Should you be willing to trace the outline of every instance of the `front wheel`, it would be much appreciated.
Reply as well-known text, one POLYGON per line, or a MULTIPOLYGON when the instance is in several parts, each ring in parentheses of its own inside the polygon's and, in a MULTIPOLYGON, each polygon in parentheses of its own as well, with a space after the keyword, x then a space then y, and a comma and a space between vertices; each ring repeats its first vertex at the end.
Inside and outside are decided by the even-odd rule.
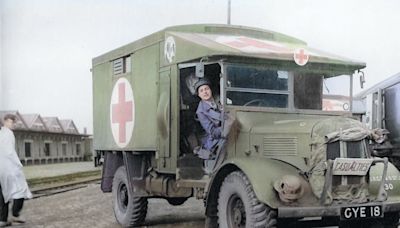
POLYGON ((118 223, 125 227, 131 227, 140 225, 144 222, 147 212, 147 204, 148 206, 147 198, 141 197, 133 197, 129 194, 128 187, 129 186, 127 176, 126 168, 122 166, 117 169, 117 170, 114 176, 112 188, 113 202, 113 208, 116 219, 118 223))
POLYGON ((227 176, 222 184, 219 195, 218 204, 218 219, 219 227, 224 228, 241 228, 250 227, 259 228, 263 227, 274 228, 277 226, 277 218, 276 211, 259 201, 256 197, 253 189, 248 179, 245 174, 239 171, 235 171, 227 176))

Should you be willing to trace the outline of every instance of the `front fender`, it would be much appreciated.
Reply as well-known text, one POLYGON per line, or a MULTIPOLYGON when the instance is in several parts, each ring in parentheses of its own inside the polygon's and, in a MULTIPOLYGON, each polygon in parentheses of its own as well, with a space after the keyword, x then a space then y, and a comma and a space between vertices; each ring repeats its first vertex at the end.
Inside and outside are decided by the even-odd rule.
MULTIPOLYGON (((389 161, 388 166, 388 167, 385 186, 385 190, 387 191, 388 197, 388 201, 400 201, 400 173, 398 169, 391 163, 389 161)), ((382 179, 383 167, 384 167, 383 163, 378 163, 371 167, 369 175, 370 179, 369 190, 371 194, 376 196, 379 190, 380 183, 382 179)))
POLYGON ((245 157, 241 158, 237 158, 230 160, 228 160, 225 164, 235 165, 240 170, 248 177, 255 193, 258 199, 262 202, 268 205, 272 208, 277 208, 282 205, 278 195, 273 186, 274 182, 279 179, 285 175, 293 175, 299 177, 304 182, 306 189, 307 196, 310 191, 308 182, 305 179, 300 173, 301 171, 293 166, 287 163, 278 160, 256 157, 258 158, 248 158, 245 157))

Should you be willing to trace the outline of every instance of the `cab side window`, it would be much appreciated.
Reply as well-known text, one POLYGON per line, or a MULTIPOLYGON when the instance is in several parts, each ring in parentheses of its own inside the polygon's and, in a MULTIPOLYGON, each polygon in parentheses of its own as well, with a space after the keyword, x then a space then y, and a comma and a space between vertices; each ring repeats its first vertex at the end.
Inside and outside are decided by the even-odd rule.
POLYGON ((227 99, 226 103, 229 105, 246 106, 254 106, 271 107, 284 108, 288 107, 288 99, 289 95, 288 88, 288 84, 289 72, 270 69, 262 67, 249 66, 237 64, 238 65, 227 65, 227 83, 226 87, 227 99))

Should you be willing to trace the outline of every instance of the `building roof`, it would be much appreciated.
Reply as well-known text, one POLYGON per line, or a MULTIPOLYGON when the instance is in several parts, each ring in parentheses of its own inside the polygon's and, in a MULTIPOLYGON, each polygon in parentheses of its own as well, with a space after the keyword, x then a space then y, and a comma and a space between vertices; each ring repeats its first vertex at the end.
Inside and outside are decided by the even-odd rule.
POLYGON ((63 133, 64 131, 64 130, 58 118, 56 117, 43 117, 43 120, 45 124, 50 132, 63 133))
POLYGON ((22 114, 22 115, 28 126, 29 127, 31 127, 38 118, 39 116, 39 114, 22 114))
POLYGON ((60 121, 60 122, 65 132, 71 133, 74 134, 79 134, 78 130, 75 125, 73 121, 70 119, 63 119, 61 120, 60 121))
POLYGON ((43 132, 56 133, 67 134, 80 135, 79 131, 74 123, 72 119, 61 120, 57 117, 43 117, 39 114, 33 113, 35 114, 22 114, 17 111, 0 111, 0 123, 2 123, 3 117, 7 114, 13 114, 17 116, 17 121, 15 126, 15 130, 26 131, 43 132))
POLYGON ((22 118, 24 119, 27 124, 28 129, 32 130, 41 131, 49 131, 41 116, 38 114, 22 114, 22 118))

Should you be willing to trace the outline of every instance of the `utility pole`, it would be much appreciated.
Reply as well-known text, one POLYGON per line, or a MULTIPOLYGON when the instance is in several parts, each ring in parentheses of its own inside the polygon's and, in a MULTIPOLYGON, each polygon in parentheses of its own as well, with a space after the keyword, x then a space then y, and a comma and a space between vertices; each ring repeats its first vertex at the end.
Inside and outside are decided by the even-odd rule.
POLYGON ((227 20, 227 24, 230 25, 231 23, 231 0, 228 0, 228 5, 227 20))

